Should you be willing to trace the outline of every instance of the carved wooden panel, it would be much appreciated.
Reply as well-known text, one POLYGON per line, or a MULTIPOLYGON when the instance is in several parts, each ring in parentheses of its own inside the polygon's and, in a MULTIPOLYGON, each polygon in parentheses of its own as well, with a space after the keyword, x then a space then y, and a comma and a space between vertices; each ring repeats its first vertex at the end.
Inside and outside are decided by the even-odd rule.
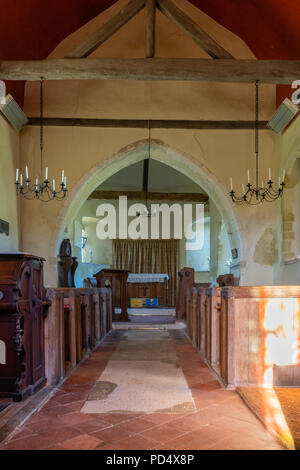
POLYGON ((0 396, 11 396, 15 401, 19 401, 25 396, 33 393, 46 382, 44 367, 44 334, 43 329, 44 315, 49 304, 46 300, 45 291, 43 285, 43 259, 21 253, 14 253, 10 254, 0 254, 0 338, 5 344, 6 359, 4 364, 0 364, 0 396))

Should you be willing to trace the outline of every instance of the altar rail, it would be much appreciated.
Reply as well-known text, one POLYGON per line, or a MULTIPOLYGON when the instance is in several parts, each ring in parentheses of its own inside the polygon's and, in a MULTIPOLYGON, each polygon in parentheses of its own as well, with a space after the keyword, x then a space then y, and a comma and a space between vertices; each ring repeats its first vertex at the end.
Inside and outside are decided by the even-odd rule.
POLYGON ((207 364, 213 369, 225 386, 232 388, 239 386, 259 385, 270 386, 300 386, 300 286, 277 286, 241 287, 203 288, 192 288, 187 291, 186 300, 186 311, 187 331, 194 345, 198 348, 207 364))
POLYGON ((98 344, 101 339, 109 332, 112 326, 112 308, 111 289, 107 288, 49 288, 47 291, 47 296, 51 302, 44 324, 45 352, 45 374, 49 384, 53 385, 61 381, 83 358, 88 356, 98 344))

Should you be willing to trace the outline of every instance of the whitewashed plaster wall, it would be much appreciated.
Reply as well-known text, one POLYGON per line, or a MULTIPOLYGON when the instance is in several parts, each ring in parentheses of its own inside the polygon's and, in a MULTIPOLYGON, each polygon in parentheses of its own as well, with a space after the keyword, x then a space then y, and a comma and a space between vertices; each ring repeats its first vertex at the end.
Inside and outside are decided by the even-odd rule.
MULTIPOLYGON (((246 284, 273 284, 274 270, 260 255, 253 261, 256 246, 265 230, 275 225, 275 206, 247 207, 235 207, 228 198, 229 180, 231 176, 238 190, 245 181, 248 167, 254 175, 254 133, 250 130, 182 130, 152 129, 152 150, 153 158, 172 166, 188 176, 205 190, 224 218, 232 248, 239 248, 238 262, 242 261, 241 283, 246 284)), ((68 176, 69 194, 63 203, 55 202, 43 205, 37 201, 22 201, 22 220, 23 248, 45 257, 47 261, 45 272, 47 285, 56 285, 56 257, 59 244, 64 235, 64 230, 75 216, 88 196, 99 184, 124 166, 143 159, 147 152, 147 129, 84 128, 48 127, 45 131, 45 158, 51 178, 60 174, 63 167, 68 176)), ((75 81, 49 81, 45 83, 44 116, 57 117, 82 117, 144 119, 182 119, 251 120, 254 116, 254 84, 242 84, 195 82, 141 81, 75 81)), ((145 57, 145 14, 143 11, 93 53, 91 57, 145 57)), ((157 57, 207 57, 205 53, 159 12, 157 19, 157 57)), ((221 26, 185 0, 175 2, 237 58, 253 58, 253 55, 243 41, 221 26)), ((51 58, 62 58, 85 38, 111 17, 126 1, 122 0, 64 40, 51 54, 51 58)), ((34 127, 27 127, 22 133, 22 165, 29 164, 34 177, 39 171, 39 129, 34 127)), ((261 131, 261 169, 266 175, 269 167, 274 165, 274 138, 271 131, 261 131)), ((39 83, 27 82, 25 93, 25 112, 30 116, 37 116, 39 112, 39 83)), ((275 109, 275 86, 262 85, 260 89, 262 97, 260 119, 269 119, 275 109)))
POLYGON ((283 169, 286 169, 285 190, 282 198, 277 205, 277 231, 279 242, 279 254, 278 261, 275 268, 275 284, 295 285, 300 284, 300 209, 300 184, 300 116, 298 115, 292 122, 276 139, 276 153, 277 167, 282 175, 283 169))
POLYGON ((0 115, 0 219, 7 221, 9 224, 9 236, 0 233, 0 252, 9 251, 18 251, 19 247, 19 224, 18 203, 14 184, 15 178, 15 170, 19 164, 19 132, 14 129, 6 120, 4 117, 0 115))

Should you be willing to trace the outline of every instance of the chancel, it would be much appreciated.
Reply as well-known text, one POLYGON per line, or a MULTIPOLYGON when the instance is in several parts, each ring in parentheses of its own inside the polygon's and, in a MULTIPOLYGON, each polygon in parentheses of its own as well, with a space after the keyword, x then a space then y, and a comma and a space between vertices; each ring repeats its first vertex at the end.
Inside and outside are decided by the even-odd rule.
POLYGON ((300 450, 300 161, 300 119, 298 93, 300 74, 300 36, 294 0, 266 2, 226 0, 141 0, 44 2, 42 10, 31 0, 4 5, 5 19, 0 31, 0 450, 111 450, 109 464, 139 464, 139 457, 118 457, 118 450, 151 450, 154 457, 163 450, 189 451, 206 450, 300 450))

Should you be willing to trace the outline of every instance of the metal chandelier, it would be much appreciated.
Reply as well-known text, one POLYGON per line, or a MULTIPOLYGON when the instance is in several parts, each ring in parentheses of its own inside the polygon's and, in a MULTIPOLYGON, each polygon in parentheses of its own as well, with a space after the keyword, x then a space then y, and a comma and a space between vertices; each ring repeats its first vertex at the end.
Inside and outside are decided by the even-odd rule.
POLYGON ((45 175, 43 175, 43 78, 41 78, 40 87, 40 181, 36 177, 35 184, 31 184, 31 179, 30 181, 28 166, 25 167, 25 180, 23 183, 23 176, 21 172, 19 181, 19 169, 16 170, 16 178, 15 182, 17 195, 20 195, 30 200, 34 199, 38 199, 45 203, 55 199, 60 201, 65 198, 67 191, 67 179, 62 169, 62 173, 61 182, 56 189, 55 179, 53 179, 52 186, 48 179, 48 167, 45 168, 45 175))
POLYGON ((236 192, 233 188, 232 178, 230 178, 230 190, 229 194, 233 202, 237 204, 242 204, 257 205, 263 203, 264 201, 273 202, 282 196, 285 184, 284 182, 285 176, 285 170, 283 171, 282 180, 279 176, 277 188, 274 186, 274 182, 272 181, 271 168, 269 168, 269 173, 266 185, 264 185, 263 179, 260 187, 259 184, 259 172, 258 165, 259 153, 258 116, 259 112, 258 105, 258 80, 256 80, 255 85, 255 184, 250 183, 250 172, 248 169, 248 182, 246 186, 246 191, 243 183, 242 186, 242 193, 240 196, 236 196, 236 192))

